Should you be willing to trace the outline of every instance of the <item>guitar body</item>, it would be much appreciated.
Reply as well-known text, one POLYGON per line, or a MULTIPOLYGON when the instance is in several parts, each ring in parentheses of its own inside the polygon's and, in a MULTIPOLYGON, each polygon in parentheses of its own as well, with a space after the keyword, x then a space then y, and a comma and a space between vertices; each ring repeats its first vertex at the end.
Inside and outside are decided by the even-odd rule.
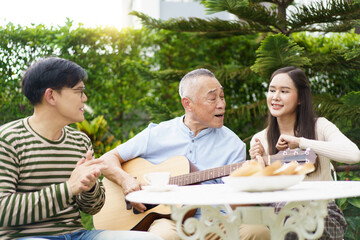
MULTIPOLYGON (((171 210, 169 206, 159 205, 142 213, 134 214, 132 206, 129 210, 126 205, 130 206, 132 205, 126 203, 123 190, 120 186, 105 178, 102 181, 104 185, 106 197, 104 205, 100 212, 93 216, 93 220, 95 229, 118 230, 135 230, 146 231, 154 220, 165 217, 170 218, 171 210)), ((136 158, 130 161, 123 163, 122 167, 125 171, 145 185, 146 185, 143 179, 143 175, 150 172, 167 171, 171 173, 171 177, 189 173, 190 171, 190 163, 186 157, 182 156, 175 156, 157 165, 153 164, 146 160, 141 158, 136 158)))

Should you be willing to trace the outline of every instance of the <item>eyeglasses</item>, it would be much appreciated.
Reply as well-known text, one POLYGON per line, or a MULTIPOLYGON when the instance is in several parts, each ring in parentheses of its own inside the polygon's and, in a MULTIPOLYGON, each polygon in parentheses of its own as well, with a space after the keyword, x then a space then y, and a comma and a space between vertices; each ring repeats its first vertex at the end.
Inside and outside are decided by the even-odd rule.
POLYGON ((75 88, 71 89, 80 93, 80 95, 81 99, 84 95, 85 90, 85 86, 77 88, 75 88))

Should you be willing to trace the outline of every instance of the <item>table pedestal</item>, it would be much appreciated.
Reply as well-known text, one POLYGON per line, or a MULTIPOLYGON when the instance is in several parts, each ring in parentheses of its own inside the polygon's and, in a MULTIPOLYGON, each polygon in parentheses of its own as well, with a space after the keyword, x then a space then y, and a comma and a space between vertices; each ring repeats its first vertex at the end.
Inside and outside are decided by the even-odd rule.
POLYGON ((272 207, 259 206, 253 207, 238 207, 234 210, 228 205, 208 206, 210 205, 189 205, 180 207, 172 204, 172 212, 171 217, 176 223, 177 230, 181 238, 190 240, 201 239, 205 239, 205 236, 210 233, 215 233, 222 239, 228 239, 230 240, 239 239, 239 226, 242 224, 262 224, 269 227, 271 235, 271 239, 284 239, 286 234, 290 232, 295 232, 298 236, 298 240, 309 239, 317 239, 322 235, 324 228, 324 219, 327 214, 327 206, 328 200, 320 200, 316 201, 291 202, 284 206, 277 215, 272 207), (188 211, 197 208, 201 208, 201 215, 200 219, 193 218, 189 218, 184 221, 184 216, 188 211))

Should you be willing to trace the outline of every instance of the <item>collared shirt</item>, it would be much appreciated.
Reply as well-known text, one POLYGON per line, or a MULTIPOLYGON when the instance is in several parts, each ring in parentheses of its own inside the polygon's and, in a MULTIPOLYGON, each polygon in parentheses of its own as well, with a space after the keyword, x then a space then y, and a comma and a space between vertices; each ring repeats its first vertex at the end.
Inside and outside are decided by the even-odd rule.
MULTIPOLYGON (((150 123, 148 127, 131 139, 117 147, 118 152, 124 161, 130 160, 139 157, 146 159, 154 164, 158 164, 174 156, 182 155, 186 157, 200 170, 204 170, 227 165, 246 160, 246 146, 234 132, 224 126, 220 128, 208 128, 203 130, 195 137, 193 132, 184 124, 183 120, 184 116, 181 116, 168 121, 164 121, 159 124, 150 123)), ((221 183, 218 179, 216 182, 221 183)))

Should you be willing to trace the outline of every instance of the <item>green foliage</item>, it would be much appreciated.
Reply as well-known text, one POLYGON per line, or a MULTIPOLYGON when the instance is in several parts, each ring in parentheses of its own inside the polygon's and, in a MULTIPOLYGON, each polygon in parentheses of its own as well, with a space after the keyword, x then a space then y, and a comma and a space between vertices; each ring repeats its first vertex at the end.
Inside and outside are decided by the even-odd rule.
POLYGON ((359 122, 360 122, 360 91, 356 92, 353 91, 342 97, 342 102, 348 106, 354 107, 357 111, 358 112, 356 121, 359 122))
POLYGON ((360 3, 344 0, 332 0, 325 3, 321 0, 314 1, 305 5, 301 5, 290 11, 286 14, 288 6, 294 5, 294 0, 272 1, 246 0, 201 0, 209 13, 214 13, 224 11, 234 14, 239 19, 231 21, 226 21, 216 18, 205 20, 197 18, 179 19, 172 19, 164 21, 155 19, 138 12, 130 13, 139 17, 144 25, 151 28, 165 29, 180 32, 198 32, 198 33, 211 36, 217 33, 217 36, 231 36, 257 33, 261 32, 266 33, 282 33, 288 36, 296 32, 308 31, 309 32, 342 32, 347 31, 353 28, 358 24, 357 20, 360 12, 360 3), (271 3, 271 7, 264 6, 263 2, 271 3))
POLYGON ((114 28, 84 28, 80 25, 76 28, 69 19, 64 26, 46 28, 43 24, 32 27, 23 27, 10 24, 0 28, 0 81, 1 90, 0 96, 1 110, 8 113, 0 116, 0 124, 31 114, 33 109, 21 93, 21 74, 28 65, 42 57, 52 55, 62 57, 74 61, 87 70, 90 79, 86 83, 88 100, 87 104, 93 109, 96 115, 103 115, 109 122, 109 126, 118 139, 125 140, 130 130, 143 125, 142 116, 139 116, 137 102, 148 93, 149 83, 142 76, 143 72, 150 68, 148 54, 149 47, 152 41, 148 41, 150 36, 146 30, 127 29, 120 31, 114 28))
POLYGON ((289 21, 288 23, 291 28, 297 31, 322 32, 345 32, 350 30, 355 27, 357 23, 355 21, 358 17, 360 12, 360 8, 359 4, 355 3, 345 0, 333 0, 328 2, 318 1, 312 2, 306 5, 302 5, 296 8, 296 11, 291 12, 289 15, 289 21))
POLYGON ((331 34, 318 36, 314 36, 305 33, 295 34, 292 37, 294 41, 304 48, 307 57, 311 58, 311 68, 307 69, 307 74, 310 78, 313 93, 318 94, 326 93, 334 96, 339 97, 353 90, 358 91, 360 88, 360 76, 358 71, 360 57, 355 55, 348 59, 345 55, 354 53, 358 47, 358 43, 360 39, 359 35, 352 32, 351 33, 339 34, 331 34))
POLYGON ((108 128, 108 124, 106 120, 105 121, 104 116, 100 115, 102 116, 95 117, 90 123, 86 120, 76 124, 77 129, 87 134, 87 135, 91 140, 93 145, 94 153, 96 158, 100 157, 103 154, 109 151, 114 148, 120 144, 121 144, 121 141, 115 139, 114 135, 111 134, 108 128))
POLYGON ((90 230, 95 230, 93 223, 93 219, 92 215, 86 214, 82 212, 80 212, 81 214, 81 220, 85 229, 90 230))
POLYGON ((316 103, 315 108, 318 114, 318 115, 325 116, 332 121, 336 121, 337 119, 341 119, 344 115, 348 116, 348 120, 351 120, 355 124, 360 124, 360 109, 359 102, 354 102, 358 99, 359 92, 351 92, 341 98, 327 94, 318 95, 314 96, 314 102, 316 103))
POLYGON ((333 122, 352 140, 360 146, 360 105, 359 96, 360 92, 358 91, 356 92, 351 92, 347 94, 340 98, 326 94, 318 95, 314 97, 314 107, 316 111, 319 116, 323 116, 333 122), (343 117, 346 116, 346 118, 343 117))
POLYGON ((148 98, 143 98, 140 102, 144 104, 146 110, 150 113, 150 117, 154 122, 158 123, 162 121, 168 120, 175 117, 181 115, 183 111, 181 113, 179 110, 179 115, 176 113, 178 112, 171 112, 168 107, 164 104, 151 98, 147 97, 148 98))
MULTIPOLYGON (((358 223, 359 223, 360 219, 360 199, 358 196, 357 198, 337 199, 336 202, 337 204, 341 209, 346 217, 347 225, 348 223, 348 228, 344 238, 345 240, 358 239, 360 238, 360 227, 358 223)), ((360 179, 358 178, 355 180, 359 181, 360 179)))
MULTIPOLYGON (((251 28, 246 22, 237 22, 224 20, 217 18, 213 18, 206 20, 199 18, 193 17, 186 19, 182 18, 178 19, 171 19, 164 21, 158 20, 150 17, 145 14, 134 11, 129 14, 142 18, 142 24, 146 26, 151 29, 157 29, 157 28, 174 31, 181 32, 200 32, 200 34, 209 37, 217 38, 222 37, 226 37, 240 35, 254 34, 257 32, 268 32, 272 29, 255 22, 251 24, 251 28), (256 26, 256 30, 254 29, 256 26), (229 32, 231 33, 229 36, 229 32)), ((254 12, 249 9, 244 9, 244 12, 250 15, 249 11, 254 12)), ((268 21, 268 19, 264 19, 264 21, 268 21)))
POLYGON ((254 71, 267 79, 269 79, 272 73, 276 70, 283 67, 288 66, 293 66, 301 68, 304 65, 309 65, 310 61, 307 57, 301 56, 304 55, 304 50, 294 42, 289 39, 289 38, 282 34, 278 34, 274 35, 270 35, 265 38, 256 52, 257 54, 257 58, 254 65, 250 68, 254 71))
POLYGON ((234 9, 238 7, 246 7, 249 5, 249 1, 245 0, 226 0, 222 1, 210 0, 201 0, 201 2, 207 9, 208 13, 214 13, 224 11, 226 11, 230 9, 234 9))

